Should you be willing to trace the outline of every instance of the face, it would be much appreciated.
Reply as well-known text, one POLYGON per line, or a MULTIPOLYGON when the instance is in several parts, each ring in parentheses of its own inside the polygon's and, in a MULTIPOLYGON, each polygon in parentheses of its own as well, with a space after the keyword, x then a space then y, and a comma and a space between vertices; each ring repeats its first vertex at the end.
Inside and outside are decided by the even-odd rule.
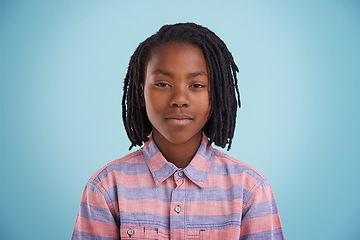
POLYGON ((210 108, 210 89, 208 68, 202 52, 199 48, 187 43, 172 43, 167 45, 159 47, 153 51, 147 64, 145 73, 144 94, 144 103, 148 117, 153 127, 153 136, 155 140, 164 141, 174 144, 182 144, 201 140, 201 131, 207 121, 210 108))

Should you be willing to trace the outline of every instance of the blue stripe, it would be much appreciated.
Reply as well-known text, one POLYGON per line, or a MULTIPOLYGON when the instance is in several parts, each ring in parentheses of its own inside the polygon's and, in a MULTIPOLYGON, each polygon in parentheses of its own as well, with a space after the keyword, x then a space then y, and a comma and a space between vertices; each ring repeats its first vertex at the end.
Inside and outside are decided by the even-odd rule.
POLYGON ((252 196, 253 194, 252 192, 248 191, 245 189, 242 191, 244 192, 243 199, 243 204, 245 207, 248 203, 248 202, 252 196))
POLYGON ((87 183, 85 188, 95 192, 101 193, 104 197, 106 200, 107 204, 113 203, 113 202, 118 199, 117 198, 115 199, 110 197, 110 196, 107 191, 101 192, 94 183, 90 182, 87 183))
POLYGON ((285 240, 285 236, 282 228, 278 228, 272 230, 266 231, 250 234, 240 237, 240 240, 269 240, 267 239, 276 240, 285 240))
POLYGON ((85 188, 95 192, 101 193, 101 192, 93 183, 89 182, 88 182, 85 187, 85 188))
POLYGON ((74 240, 118 240, 118 238, 112 238, 100 236, 95 235, 88 233, 76 231, 74 231, 71 239, 74 240))
POLYGON ((205 201, 203 202, 210 201, 224 201, 228 202, 232 201, 236 199, 242 199, 251 193, 244 189, 242 185, 237 185, 239 186, 235 186, 228 189, 218 188, 206 188, 202 189, 194 188, 186 190, 182 190, 184 191, 188 191, 186 193, 188 199, 186 200, 191 201, 198 201, 200 202, 205 201))
POLYGON ((233 164, 227 163, 223 165, 213 163, 210 168, 210 169, 209 173, 212 174, 216 175, 227 176, 231 174, 239 174, 244 172, 251 176, 259 182, 264 182, 264 179, 257 173, 249 168, 244 166, 240 164, 233 164))
MULTIPOLYGON (((253 194, 252 192, 248 192, 249 194, 248 193, 245 197, 244 195, 243 204, 246 205, 247 205, 251 198, 253 194)), ((256 190, 256 191, 262 188, 262 187, 266 187, 266 186, 270 185, 268 181, 267 180, 263 181, 260 185, 256 190)))
POLYGON ((169 230, 170 221, 170 217, 161 215, 162 214, 141 213, 129 213, 121 210, 120 214, 121 224, 124 225, 144 226, 151 227, 158 227, 169 230))
POLYGON ((171 200, 171 195, 172 191, 175 191, 171 188, 152 187, 148 187, 127 188, 122 185, 118 185, 118 195, 128 200, 139 200, 144 199, 155 200, 159 200, 165 202, 170 202, 171 200))
POLYGON ((232 226, 240 227, 241 221, 241 214, 239 213, 232 213, 234 214, 226 215, 217 215, 195 216, 188 216, 188 223, 189 221, 188 228, 191 229, 220 229, 232 226))
POLYGON ((270 184, 268 181, 269 180, 266 180, 262 182, 261 183, 259 187, 261 188, 264 187, 271 185, 270 184))
POLYGON ((151 142, 148 147, 143 150, 143 154, 145 158, 146 162, 147 162, 155 155, 159 152, 160 152, 160 151, 156 145, 155 142, 151 142))
POLYGON ((164 216, 159 214, 143 213, 130 213, 123 211, 120 212, 121 220, 121 224, 126 225, 142 226, 153 227, 157 227, 169 230, 170 220, 172 229, 185 229, 185 222, 188 229, 219 229, 228 227, 233 226, 240 227, 241 217, 241 213, 234 213, 230 215, 223 215, 189 216, 164 216), (186 219, 184 222, 184 218, 186 219))
POLYGON ((127 200, 138 200, 145 199, 154 200, 158 200, 166 202, 169 202, 171 197, 171 192, 174 190, 170 188, 152 187, 144 187, 128 188, 122 185, 123 184, 118 184, 118 185, 108 189, 106 191, 114 201, 117 201, 118 197, 118 196, 123 198, 127 200))
POLYGON ((128 188, 120 184, 113 187, 106 190, 112 200, 117 202, 118 196, 128 200, 140 200, 142 199, 157 200, 165 202, 171 202, 171 196, 173 196, 173 202, 183 202, 184 200, 182 196, 186 196, 186 201, 196 201, 200 202, 215 201, 224 201, 229 202, 235 199, 249 199, 252 193, 244 189, 242 185, 235 186, 228 189, 218 188, 204 188, 178 189, 155 187, 144 187, 128 188))
POLYGON ((112 164, 107 167, 99 173, 97 177, 92 181, 95 185, 103 179, 107 177, 109 173, 115 171, 124 173, 126 175, 130 175, 145 174, 150 173, 150 171, 146 163, 135 163, 121 162, 123 163, 116 164, 112 164))
POLYGON ((244 217, 243 220, 245 220, 260 217, 272 215, 278 213, 278 210, 276 205, 275 200, 271 200, 269 201, 268 201, 260 203, 255 203, 250 206, 252 207, 245 208, 243 213, 244 217))
POLYGON ((214 154, 214 152, 203 143, 202 142, 196 154, 198 154, 202 156, 206 161, 211 162, 212 162, 214 154))
POLYGON ((188 165, 184 170, 185 175, 189 178, 194 181, 202 182, 205 183, 207 179, 208 173, 210 172, 206 171, 202 171, 195 169, 192 165, 188 165))
POLYGON ((116 220, 118 223, 118 219, 115 219, 108 208, 103 208, 92 206, 92 205, 81 202, 80 204, 78 216, 86 218, 92 220, 108 223, 112 223, 116 224, 116 220))

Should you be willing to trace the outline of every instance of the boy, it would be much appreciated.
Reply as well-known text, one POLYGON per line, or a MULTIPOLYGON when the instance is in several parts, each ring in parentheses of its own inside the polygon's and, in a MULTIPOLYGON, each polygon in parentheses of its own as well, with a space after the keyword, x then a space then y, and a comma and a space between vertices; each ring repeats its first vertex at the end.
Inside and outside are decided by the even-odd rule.
POLYGON ((211 147, 211 143, 230 149, 234 132, 237 107, 240 103, 236 74, 238 70, 232 56, 221 39, 208 29, 192 23, 182 23, 173 25, 165 25, 155 34, 139 45, 131 58, 125 81, 123 100, 123 120, 132 147, 138 145, 142 148, 110 163, 94 174, 85 187, 72 239, 246 239, 285 239, 271 187, 263 175, 255 169, 211 147))

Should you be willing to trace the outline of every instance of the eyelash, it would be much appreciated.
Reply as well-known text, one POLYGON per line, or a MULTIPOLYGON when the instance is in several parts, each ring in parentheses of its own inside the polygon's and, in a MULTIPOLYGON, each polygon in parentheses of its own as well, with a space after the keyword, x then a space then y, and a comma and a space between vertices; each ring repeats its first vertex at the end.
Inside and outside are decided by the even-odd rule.
POLYGON ((169 84, 165 83, 156 83, 155 86, 162 87, 171 86, 169 84))
POLYGON ((190 87, 197 88, 202 88, 206 86, 199 84, 198 84, 194 84, 190 87))
MULTIPOLYGON (((171 88, 171 85, 166 83, 156 83, 155 86, 161 87, 165 87, 170 86, 171 88)), ((189 87, 196 88, 203 88, 206 86, 199 84, 194 84, 189 87)))

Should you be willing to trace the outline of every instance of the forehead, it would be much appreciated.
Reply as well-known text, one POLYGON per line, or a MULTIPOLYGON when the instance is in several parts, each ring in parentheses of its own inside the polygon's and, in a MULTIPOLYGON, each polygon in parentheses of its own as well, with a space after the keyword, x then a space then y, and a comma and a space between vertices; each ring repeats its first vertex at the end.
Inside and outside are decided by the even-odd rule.
POLYGON ((169 48, 176 46, 181 47, 189 47, 196 48, 202 52, 201 47, 200 47, 196 44, 189 42, 185 40, 171 40, 167 42, 157 43, 156 43, 151 47, 150 51, 149 58, 155 53, 162 49, 167 49, 165 48, 171 47, 169 48))
POLYGON ((186 68, 190 71, 191 69, 196 70, 196 68, 200 68, 207 71, 207 63, 204 57, 202 50, 198 47, 189 43, 185 42, 174 42, 170 43, 156 47, 152 50, 149 56, 146 66, 147 69, 155 67, 168 68, 168 69, 175 68, 178 66, 182 68, 182 69, 186 68))

